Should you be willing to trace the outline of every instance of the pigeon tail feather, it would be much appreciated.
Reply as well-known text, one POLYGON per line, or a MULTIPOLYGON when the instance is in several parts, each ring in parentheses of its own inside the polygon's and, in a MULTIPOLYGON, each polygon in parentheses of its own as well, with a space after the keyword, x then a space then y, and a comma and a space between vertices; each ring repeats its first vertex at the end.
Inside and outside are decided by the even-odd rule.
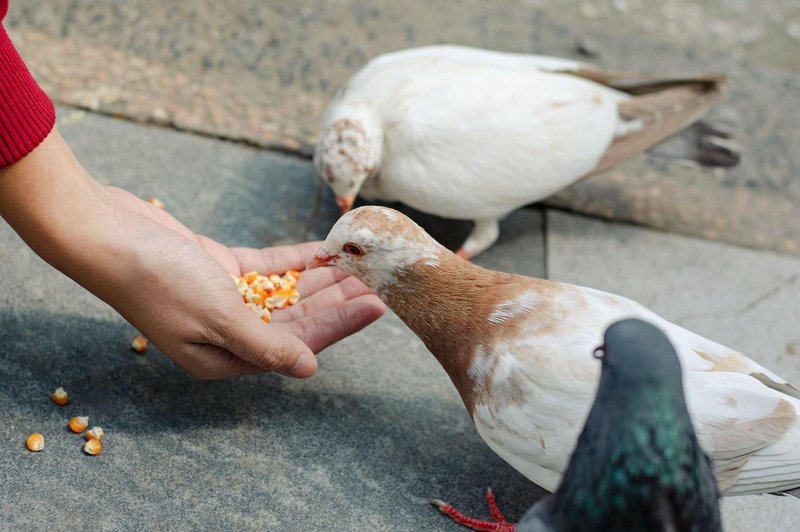
MULTIPOLYGON (((618 129, 617 136, 595 168, 586 177, 603 172, 649 149, 695 122, 713 105, 719 101, 725 92, 725 76, 701 76, 696 78, 676 78, 661 80, 647 80, 638 84, 629 80, 622 82, 612 79, 606 80, 610 87, 628 92, 632 97, 618 102, 619 114, 622 124, 618 129)), ((728 152, 726 157, 719 155, 715 156, 723 165, 738 162, 738 149, 730 138, 724 139, 710 134, 713 129, 706 134, 699 135, 695 145, 691 150, 693 157, 710 163, 715 160, 714 152, 728 152)))

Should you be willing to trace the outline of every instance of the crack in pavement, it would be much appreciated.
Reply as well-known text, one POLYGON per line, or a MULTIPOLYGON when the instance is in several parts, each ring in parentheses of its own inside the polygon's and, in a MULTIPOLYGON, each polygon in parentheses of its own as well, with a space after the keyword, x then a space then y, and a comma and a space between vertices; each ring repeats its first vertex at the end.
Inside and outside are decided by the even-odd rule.
POLYGON ((676 323, 698 318, 715 318, 723 316, 740 316, 752 310, 779 293, 784 288, 793 284, 800 279, 800 273, 795 273, 777 283, 763 292, 754 299, 737 310, 723 310, 712 312, 706 312, 690 314, 675 319, 676 323))

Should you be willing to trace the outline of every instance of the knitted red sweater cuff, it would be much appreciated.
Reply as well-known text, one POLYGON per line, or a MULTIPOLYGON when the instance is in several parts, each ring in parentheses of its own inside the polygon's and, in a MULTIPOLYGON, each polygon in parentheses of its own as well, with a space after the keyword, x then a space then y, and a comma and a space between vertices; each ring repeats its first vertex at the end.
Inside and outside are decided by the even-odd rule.
POLYGON ((54 126, 55 120, 55 110, 51 101, 34 80, 9 38, 4 28, 0 24, 0 168, 11 165, 29 153, 45 139, 54 126))

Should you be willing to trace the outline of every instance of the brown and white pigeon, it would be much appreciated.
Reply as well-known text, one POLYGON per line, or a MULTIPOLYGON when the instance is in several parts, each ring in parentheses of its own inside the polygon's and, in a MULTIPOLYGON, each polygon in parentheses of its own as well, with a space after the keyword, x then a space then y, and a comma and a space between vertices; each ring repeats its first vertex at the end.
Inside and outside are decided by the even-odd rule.
MULTIPOLYGON (((608 169, 639 154, 699 119, 723 94, 724 77, 716 75, 670 78, 606 72, 580 61, 536 55, 505 53, 460 46, 429 46, 379 55, 358 71, 334 97, 323 118, 313 160, 319 176, 333 189, 343 213, 351 207, 357 194, 368 200, 398 201, 423 212, 446 218, 476 221, 474 229, 457 253, 468 258, 490 247, 498 237, 500 219, 521 206, 544 199, 580 179, 608 169)), ((720 144, 728 142, 711 129, 700 139, 703 146, 717 146, 699 153, 713 153, 718 164, 735 164, 739 155, 720 144), (719 158, 724 151, 731 156, 719 158)), ((689 156, 703 161, 709 157, 689 156)))
POLYGON ((356 209, 341 217, 308 267, 336 266, 368 284, 424 343, 441 364, 456 387, 481 437, 493 451, 537 485, 552 491, 557 487, 587 416, 598 384, 600 369, 589 353, 602 342, 602 333, 613 321, 635 317, 653 324, 664 331, 680 357, 687 403, 701 445, 713 462, 713 470, 723 496, 787 491, 800 487, 800 391, 779 376, 736 351, 681 328, 629 299, 589 288, 484 269, 452 254, 407 217, 391 209, 373 206, 356 209))

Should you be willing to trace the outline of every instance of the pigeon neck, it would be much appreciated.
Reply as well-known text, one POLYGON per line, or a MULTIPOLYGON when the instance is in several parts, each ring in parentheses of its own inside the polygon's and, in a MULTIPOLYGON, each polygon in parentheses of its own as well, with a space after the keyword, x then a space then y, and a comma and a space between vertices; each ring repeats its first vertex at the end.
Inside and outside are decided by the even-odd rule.
POLYGON ((417 262, 399 273, 395 282, 379 294, 387 304, 423 342, 447 372, 460 394, 468 410, 473 414, 478 387, 470 375, 469 369, 475 356, 476 346, 494 341, 498 331, 493 328, 489 319, 493 309, 504 296, 513 291, 513 283, 516 276, 484 269, 457 257, 448 251, 442 250, 439 263, 434 265, 417 262))
POLYGON ((629 519, 632 514, 643 511, 656 516, 657 492, 641 491, 641 486, 647 484, 649 489, 672 489, 671 482, 681 482, 684 476, 676 471, 703 458, 680 387, 663 386, 627 391, 619 383, 601 380, 596 399, 579 439, 577 447, 550 508, 558 522, 566 523, 578 518, 601 529, 599 520, 604 521, 611 530, 616 519, 629 519), (592 490, 601 485, 602 492, 587 499, 587 490, 592 490), (624 501, 622 508, 615 501, 624 501), (650 482, 643 482, 649 476, 650 482))
POLYGON ((330 122, 327 132, 322 138, 321 150, 327 163, 333 165, 345 165, 352 178, 357 177, 362 180, 373 177, 379 172, 383 145, 383 131, 380 119, 373 110, 361 105, 354 105, 341 108, 330 122))
POLYGON ((661 423, 663 418, 669 418, 672 425, 681 424, 691 427, 681 380, 671 381, 665 378, 658 381, 649 381, 631 382, 630 376, 625 379, 616 378, 604 370, 597 392, 596 402, 605 405, 605 409, 613 411, 623 419, 654 420, 661 423))

